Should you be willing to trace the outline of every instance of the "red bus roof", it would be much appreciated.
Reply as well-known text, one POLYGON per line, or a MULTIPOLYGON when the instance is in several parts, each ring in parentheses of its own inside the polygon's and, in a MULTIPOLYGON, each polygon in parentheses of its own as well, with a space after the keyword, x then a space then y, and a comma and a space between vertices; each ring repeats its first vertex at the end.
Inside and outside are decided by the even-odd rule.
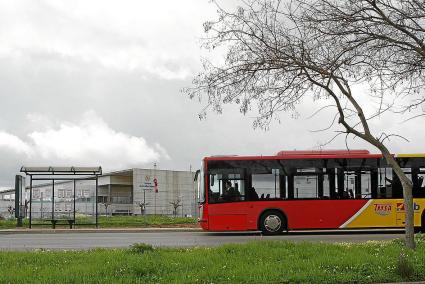
POLYGON ((277 156, 299 155, 351 155, 356 155, 369 154, 371 153, 367 150, 300 150, 288 151, 284 150, 277 153, 277 156))
POLYGON ((304 151, 282 151, 278 152, 276 156, 238 156, 234 155, 224 156, 217 156, 205 157, 205 160, 282 160, 305 159, 336 159, 345 158, 354 159, 377 158, 382 158, 382 154, 372 154, 367 150, 321 150, 317 151, 309 150, 304 151))

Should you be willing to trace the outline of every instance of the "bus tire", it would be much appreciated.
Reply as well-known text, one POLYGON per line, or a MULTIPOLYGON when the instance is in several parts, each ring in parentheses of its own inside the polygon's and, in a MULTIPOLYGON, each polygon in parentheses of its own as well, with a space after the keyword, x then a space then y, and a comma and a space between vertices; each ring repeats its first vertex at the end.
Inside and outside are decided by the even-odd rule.
POLYGON ((276 210, 268 210, 261 215, 259 222, 259 229, 261 230, 264 235, 277 235, 282 233, 287 227, 287 221, 285 217, 280 211, 276 210))

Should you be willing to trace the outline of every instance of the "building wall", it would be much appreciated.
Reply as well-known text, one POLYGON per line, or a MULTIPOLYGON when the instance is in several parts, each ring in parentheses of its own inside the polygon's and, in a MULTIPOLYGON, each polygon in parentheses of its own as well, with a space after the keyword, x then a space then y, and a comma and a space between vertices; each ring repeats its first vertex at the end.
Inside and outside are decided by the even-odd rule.
POLYGON ((173 215, 173 206, 170 202, 176 202, 180 200, 179 204, 182 205, 177 208, 177 216, 196 216, 196 211, 195 188, 193 183, 194 173, 187 171, 175 171, 163 170, 143 169, 134 169, 133 174, 134 193, 133 198, 133 211, 136 214, 141 214, 141 210, 139 204, 146 202, 146 207, 145 214, 154 214, 173 215), (155 193, 153 182, 153 178, 156 178, 158 183, 158 192, 155 193))
POLYGON ((14 209, 15 205, 13 200, 1 200, 0 198, 0 219, 2 218, 6 218, 6 219, 10 218, 14 218, 14 214, 11 215, 8 211, 8 207, 11 206, 12 206, 14 209))

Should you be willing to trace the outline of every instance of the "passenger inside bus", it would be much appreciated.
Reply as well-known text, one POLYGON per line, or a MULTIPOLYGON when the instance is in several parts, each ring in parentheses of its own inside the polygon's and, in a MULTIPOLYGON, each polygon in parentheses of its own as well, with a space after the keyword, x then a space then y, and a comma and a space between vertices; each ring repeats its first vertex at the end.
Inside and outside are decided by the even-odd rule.
POLYGON ((246 200, 251 201, 260 199, 259 198, 259 197, 254 187, 250 187, 249 189, 248 187, 247 193, 246 200))
POLYGON ((236 189, 232 185, 231 181, 225 181, 222 195, 223 200, 230 201, 236 201, 240 200, 240 192, 236 189))
POLYGON ((343 199, 348 199, 349 198, 349 194, 347 190, 345 190, 341 193, 340 198, 343 199))

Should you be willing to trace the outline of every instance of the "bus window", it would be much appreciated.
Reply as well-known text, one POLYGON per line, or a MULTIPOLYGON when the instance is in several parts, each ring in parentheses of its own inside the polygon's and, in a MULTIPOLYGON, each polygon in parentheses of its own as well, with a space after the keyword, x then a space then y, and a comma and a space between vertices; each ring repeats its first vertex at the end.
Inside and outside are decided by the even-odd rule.
POLYGON ((222 181, 221 174, 210 174, 209 177, 209 188, 208 193, 209 203, 214 203, 218 201, 219 199, 222 187, 221 185, 222 181))
POLYGON ((294 198, 317 198, 318 196, 318 176, 314 175, 304 175, 300 176, 295 176, 294 179, 294 198))
POLYGON ((360 170, 358 169, 353 171, 346 171, 345 174, 344 184, 345 182, 344 194, 343 198, 356 199, 367 198, 371 198, 371 175, 370 171, 360 170))
POLYGON ((209 188, 208 193, 209 199, 209 203, 226 202, 239 201, 244 200, 245 192, 244 180, 242 174, 209 174, 209 188))
POLYGON ((425 168, 415 168, 412 170, 413 180, 413 196, 414 198, 425 197, 425 168))
POLYGON ((329 175, 325 174, 323 178, 323 196, 319 196, 319 198, 325 199, 329 199, 330 197, 330 190, 329 175))
MULTIPOLYGON (((397 176, 391 168, 379 168, 379 179, 378 198, 403 198, 403 190, 401 182, 397 176)), ((407 175, 408 179, 412 181, 412 173, 410 168, 402 168, 403 172, 407 175)))
POLYGON ((421 191, 424 191, 425 189, 425 168, 421 168, 419 169, 418 178, 418 186, 421 191))
POLYGON ((425 168, 420 168, 420 170, 418 174, 418 185, 420 189, 424 190, 425 188, 425 168))
POLYGON ((255 190, 256 194, 260 200, 263 199, 280 198, 280 185, 279 170, 273 168, 272 173, 258 174, 252 174, 252 186, 251 190, 255 190))
POLYGON ((372 177, 370 171, 362 171, 357 173, 357 178, 360 178, 360 184, 358 184, 358 187, 360 187, 360 192, 356 193, 356 198, 371 198, 372 177))
POLYGON ((244 200, 245 196, 245 193, 244 180, 241 174, 228 174, 226 178, 224 179, 223 180, 223 189, 221 193, 221 199, 224 201, 239 201, 244 200))
POLYGON ((391 198, 392 196, 392 185, 393 181, 392 170, 391 168, 379 168, 378 187, 377 198, 391 198))
POLYGON ((329 199, 331 194, 330 178, 325 168, 305 168, 303 169, 297 169, 297 173, 293 177, 293 192, 288 192, 288 197, 297 199, 308 198, 329 199))

